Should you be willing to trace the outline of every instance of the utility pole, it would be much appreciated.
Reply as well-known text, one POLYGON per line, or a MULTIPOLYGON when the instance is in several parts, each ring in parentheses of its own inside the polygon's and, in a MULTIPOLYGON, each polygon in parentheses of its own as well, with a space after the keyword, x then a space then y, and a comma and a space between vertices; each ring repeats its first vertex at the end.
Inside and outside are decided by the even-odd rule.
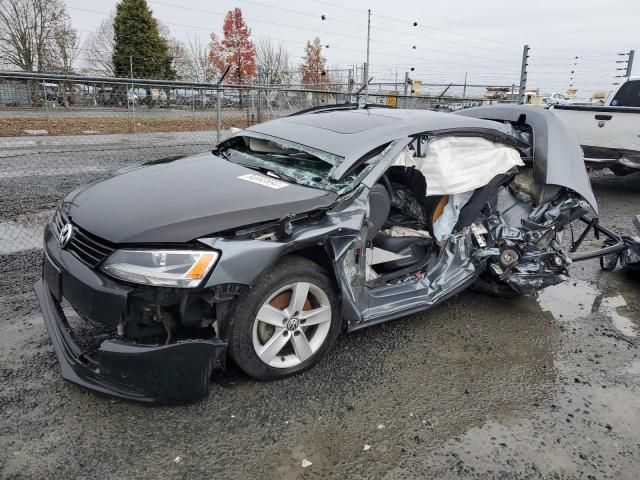
POLYGON ((371 16, 371 9, 368 9, 367 35, 366 58, 365 68, 364 72, 365 90, 365 94, 369 93, 368 92, 369 67, 370 57, 370 38, 371 16))
POLYGON ((408 92, 409 76, 409 72, 405 72, 404 91, 404 96, 407 96, 408 92))
POLYGON ((630 50, 628 56, 626 75, 627 78, 631 76, 632 73, 635 50, 630 50))
POLYGON ((527 79, 527 69, 529 54, 528 56, 529 50, 529 45, 524 45, 523 51, 521 71, 519 91, 518 104, 524 104, 526 96, 525 94, 527 79))

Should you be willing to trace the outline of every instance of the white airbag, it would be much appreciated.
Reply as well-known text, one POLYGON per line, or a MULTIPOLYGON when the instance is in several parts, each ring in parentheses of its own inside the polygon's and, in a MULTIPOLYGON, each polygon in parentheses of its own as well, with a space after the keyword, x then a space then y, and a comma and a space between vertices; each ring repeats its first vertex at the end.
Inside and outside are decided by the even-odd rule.
POLYGON ((517 150, 509 146, 480 137, 467 137, 448 136, 432 139, 426 145, 426 155, 422 158, 413 157, 416 166, 426 178, 427 188, 427 195, 449 195, 471 191, 484 186, 497 175, 505 173, 513 167, 524 165, 517 150))

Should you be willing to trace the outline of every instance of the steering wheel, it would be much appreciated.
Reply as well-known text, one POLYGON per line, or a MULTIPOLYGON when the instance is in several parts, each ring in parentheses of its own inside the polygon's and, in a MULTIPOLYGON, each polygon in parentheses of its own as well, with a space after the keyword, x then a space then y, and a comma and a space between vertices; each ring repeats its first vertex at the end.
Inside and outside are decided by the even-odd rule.
POLYGON ((394 198, 394 194, 392 186, 390 181, 386 173, 381 176, 380 181, 380 182, 386 190, 389 195, 389 196, 392 200, 394 198))

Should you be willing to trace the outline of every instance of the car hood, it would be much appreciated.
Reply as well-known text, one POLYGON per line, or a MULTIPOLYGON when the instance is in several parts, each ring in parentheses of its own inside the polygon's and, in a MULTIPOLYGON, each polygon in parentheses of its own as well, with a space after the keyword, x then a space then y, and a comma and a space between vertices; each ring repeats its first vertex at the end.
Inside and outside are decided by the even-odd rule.
POLYGON ((122 173, 104 181, 83 187, 69 194, 63 203, 63 208, 74 224, 94 235, 116 244, 137 243, 182 243, 222 231, 330 206, 338 197, 334 193, 289 183, 266 176, 259 172, 230 162, 211 153, 207 153, 179 159, 158 162, 122 173))

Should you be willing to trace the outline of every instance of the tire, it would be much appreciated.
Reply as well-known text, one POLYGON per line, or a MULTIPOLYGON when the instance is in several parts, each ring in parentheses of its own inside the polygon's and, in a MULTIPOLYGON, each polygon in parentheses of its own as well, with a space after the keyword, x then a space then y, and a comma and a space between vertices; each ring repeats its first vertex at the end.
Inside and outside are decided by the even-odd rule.
POLYGON ((332 347, 341 331, 341 321, 338 296, 333 281, 322 267, 304 257, 286 257, 262 276, 255 287, 236 301, 228 342, 230 356, 246 374, 258 380, 273 380, 287 377, 309 369, 332 347))
MULTIPOLYGON (((602 271, 613 271, 616 267, 620 259, 620 253, 614 253, 613 254, 605 255, 600 257, 599 260, 602 271)), ((602 248, 605 248, 614 245, 616 242, 612 240, 607 240, 603 243, 602 248)))
POLYGON ((478 277, 473 285, 473 289, 480 293, 499 298, 515 298, 522 295, 506 284, 498 281, 485 279, 482 275, 478 277))

